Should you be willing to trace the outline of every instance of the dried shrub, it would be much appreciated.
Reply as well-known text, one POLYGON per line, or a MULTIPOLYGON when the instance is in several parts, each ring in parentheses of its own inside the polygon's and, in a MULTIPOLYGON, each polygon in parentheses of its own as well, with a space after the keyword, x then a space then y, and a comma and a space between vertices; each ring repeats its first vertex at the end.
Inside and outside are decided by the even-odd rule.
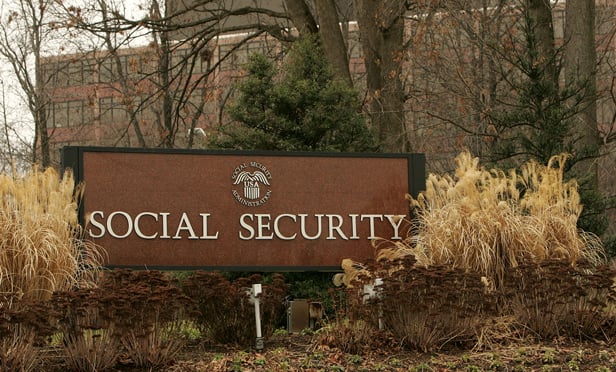
POLYGON ((39 369, 39 354, 37 346, 43 343, 45 338, 53 333, 54 329, 50 324, 49 313, 47 307, 43 304, 22 299, 20 300, 3 301, 0 305, 0 371, 31 371, 39 369), (11 303, 11 308, 6 304, 11 303))
POLYGON ((384 347, 391 349, 394 343, 389 333, 379 330, 378 323, 378 314, 373 314, 375 307, 363 305, 363 294, 353 289, 343 289, 335 290, 331 288, 328 291, 332 300, 334 315, 333 321, 326 321, 324 325, 314 333, 311 343, 313 349, 328 349, 335 348, 350 354, 359 354, 384 347))
POLYGON ((574 266, 567 260, 547 260, 540 263, 525 263, 508 271, 501 298, 503 302, 502 311, 514 316, 517 323, 523 326, 521 330, 541 339, 551 339, 555 337, 570 337, 578 339, 590 339, 610 337, 612 330, 609 326, 609 315, 606 311, 614 302, 616 292, 613 286, 613 279, 616 273, 614 269, 604 265, 596 266, 581 260, 574 266))
POLYGON ((53 303, 59 315, 58 322, 64 338, 63 343, 69 357, 70 364, 79 368, 107 369, 114 366, 122 352, 126 352, 133 364, 139 367, 158 367, 170 363, 183 345, 183 340, 179 335, 179 328, 184 318, 184 312, 190 301, 177 286, 162 273, 155 271, 142 271, 117 270, 105 272, 98 288, 85 288, 54 294, 53 303))
POLYGON ((35 336, 33 333, 23 334, 23 332, 16 331, 16 333, 11 333, 0 338, 0 370, 5 371, 24 371, 24 372, 37 370, 39 362, 38 357, 38 352, 33 343, 33 340, 35 336))
POLYGON ((508 316, 500 315, 492 318, 483 323, 480 329, 478 330, 473 350, 498 350, 504 346, 524 343, 527 337, 523 329, 518 323, 516 318, 510 315, 508 316))
POLYGON ((359 319, 354 320, 348 319, 343 319, 332 322, 325 325, 316 332, 311 343, 314 348, 325 349, 337 348, 343 352, 351 354, 361 354, 371 350, 375 350, 383 346, 385 342, 389 341, 384 337, 384 333, 379 331, 374 325, 359 319))
POLYGON ((376 241, 376 265, 342 260, 343 274, 336 279, 351 288, 353 279, 365 277, 364 282, 383 277, 382 296, 382 313, 394 333, 420 349, 429 349, 443 342, 472 336, 475 328, 476 346, 487 347, 501 337, 494 332, 508 333, 516 337, 536 336, 543 338, 562 336, 581 338, 597 337, 612 338, 616 327, 612 288, 614 273, 604 266, 605 252, 599 237, 578 230, 577 222, 582 210, 576 180, 564 181, 566 155, 553 156, 545 167, 531 160, 516 171, 487 170, 479 166, 478 160, 465 151, 456 158, 457 167, 454 176, 430 175, 424 191, 416 199, 409 197, 416 219, 410 223, 410 235, 400 242, 376 241), (474 311, 484 312, 495 304, 496 312, 490 323, 475 323, 474 311), (418 261, 412 264, 403 260, 418 261))
POLYGON ((120 340, 134 364, 140 367, 160 367, 172 361, 183 345, 184 341, 179 332, 184 319, 185 313, 190 304, 190 299, 184 295, 178 285, 162 272, 156 271, 144 271, 116 270, 104 274, 100 287, 101 291, 105 296, 104 301, 110 303, 109 310, 113 315, 112 322, 115 334, 120 340))
POLYGON ((110 302, 103 301, 104 297, 98 288, 79 288, 71 291, 55 292, 50 303, 56 314, 58 329, 62 336, 62 345, 66 358, 65 363, 70 370, 81 371, 89 371, 108 370, 115 366, 122 351, 122 345, 115 331, 113 321, 114 314, 110 311, 110 302))
POLYGON ((383 261, 375 271, 380 273, 383 284, 377 287, 378 296, 369 302, 378 307, 377 312, 386 329, 392 332, 395 338, 405 345, 424 351, 436 349, 448 343, 474 343, 484 322, 495 313, 495 301, 493 296, 488 293, 480 274, 452 268, 443 265, 426 267, 416 265, 416 261, 411 257, 393 262, 383 261), (396 270, 391 270, 392 265, 396 270))
POLYGON ((86 372, 90 371, 92 372, 109 370, 115 366, 121 351, 121 344, 110 329, 83 329, 79 335, 73 336, 65 336, 63 342, 63 350, 65 351, 67 368, 73 371, 86 372))
POLYGON ((35 169, 23 177, 12 177, 0 174, 0 226, 4 227, 0 231, 0 293, 15 293, 22 297, 38 300, 48 300, 54 291, 67 289, 79 283, 90 280, 90 277, 100 266, 102 252, 100 248, 76 238, 81 235, 82 229, 78 223, 77 203, 81 194, 79 189, 75 191, 73 175, 69 172, 61 179, 56 171, 50 168, 41 173, 35 169))
MULTIPOLYGON (((253 284, 262 283, 263 279, 261 275, 255 274, 248 278, 240 278, 232 282, 219 273, 198 271, 185 279, 182 286, 185 292, 193 301, 195 305, 194 321, 202 334, 210 337, 213 341, 221 343, 247 345, 254 341, 256 337, 254 305, 250 301, 249 291, 253 284)), ((277 321, 284 312, 284 301, 288 288, 281 276, 276 273, 270 283, 263 285, 263 292, 260 298, 260 304, 263 336, 270 336, 275 329, 277 321)))

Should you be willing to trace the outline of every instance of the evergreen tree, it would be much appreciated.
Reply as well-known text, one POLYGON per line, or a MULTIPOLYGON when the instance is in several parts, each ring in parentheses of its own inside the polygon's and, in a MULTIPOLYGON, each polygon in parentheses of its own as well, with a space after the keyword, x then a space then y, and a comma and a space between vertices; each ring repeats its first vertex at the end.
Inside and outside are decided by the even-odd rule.
POLYGON ((283 66, 277 70, 273 62, 262 55, 256 54, 251 56, 247 68, 248 76, 239 83, 237 100, 230 106, 229 115, 235 121, 209 142, 211 146, 221 148, 292 151, 342 151, 357 152, 374 150, 373 138, 360 111, 360 104, 357 93, 342 80, 336 79, 327 61, 322 58, 322 48, 317 38, 313 36, 308 36, 293 44, 283 66))
POLYGON ((584 103, 588 98, 586 89, 572 86, 560 87, 558 78, 563 67, 561 63, 563 50, 542 46, 539 35, 540 24, 531 13, 525 10, 522 27, 525 49, 510 61, 519 74, 506 78, 513 92, 516 92, 517 101, 508 102, 505 110, 496 113, 490 117, 504 135, 494 142, 491 151, 492 161, 501 164, 507 164, 513 158, 523 161, 533 158, 545 165, 552 156, 565 152, 571 155, 565 168, 565 179, 575 178, 579 184, 584 209, 578 221, 578 225, 581 229, 601 236, 607 228, 604 197, 585 179, 580 177, 579 172, 574 172, 574 167, 581 162, 585 162, 591 151, 579 146, 578 129, 574 121, 575 116, 584 111, 584 103))

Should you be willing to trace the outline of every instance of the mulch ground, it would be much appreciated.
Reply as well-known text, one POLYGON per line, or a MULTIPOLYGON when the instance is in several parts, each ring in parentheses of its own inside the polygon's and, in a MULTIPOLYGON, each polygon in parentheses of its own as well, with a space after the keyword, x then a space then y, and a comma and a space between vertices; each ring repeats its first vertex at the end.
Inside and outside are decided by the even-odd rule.
MULTIPOLYGON (((114 370, 127 372, 156 371, 182 372, 217 371, 605 371, 616 371, 616 346, 600 342, 571 342, 531 343, 520 342, 476 351, 453 347, 426 353, 401 349, 394 350, 388 349, 368 350, 358 354, 345 353, 335 348, 320 347, 314 344, 311 335, 282 335, 272 337, 265 341, 263 350, 202 343, 194 343, 186 346, 173 363, 167 366, 154 368, 137 368, 128 364, 119 366, 114 370)), ((63 359, 50 350, 42 370, 49 371, 63 371, 63 359)))

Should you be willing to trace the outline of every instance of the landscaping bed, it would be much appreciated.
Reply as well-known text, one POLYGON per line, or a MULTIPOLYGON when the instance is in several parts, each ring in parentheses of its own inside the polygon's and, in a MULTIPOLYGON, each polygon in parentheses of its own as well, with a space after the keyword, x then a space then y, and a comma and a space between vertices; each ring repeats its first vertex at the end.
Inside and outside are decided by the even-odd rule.
MULTIPOLYGON (((174 361, 164 367, 158 367, 157 371, 183 372, 210 371, 461 371, 616 371, 616 347, 602 342, 575 342, 565 340, 539 343, 518 341, 488 350, 469 351, 461 347, 450 346, 433 352, 425 353, 397 348, 383 348, 364 351, 356 354, 346 353, 336 348, 320 347, 314 344, 314 335, 275 335, 265 341, 265 349, 244 348, 200 342, 194 342, 186 345, 174 361)), ((54 348, 48 348, 43 351, 44 371, 65 371, 64 361, 54 348)), ((117 366, 113 371, 149 371, 153 369, 133 367, 128 360, 117 366)))

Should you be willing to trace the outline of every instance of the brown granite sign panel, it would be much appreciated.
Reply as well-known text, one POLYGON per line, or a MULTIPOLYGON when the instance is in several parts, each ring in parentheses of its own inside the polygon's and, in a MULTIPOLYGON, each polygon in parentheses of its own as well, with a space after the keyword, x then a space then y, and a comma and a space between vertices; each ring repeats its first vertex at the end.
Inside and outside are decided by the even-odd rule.
POLYGON ((240 152, 175 151, 68 147, 63 150, 63 166, 73 168, 78 181, 86 183, 80 214, 85 228, 85 237, 104 247, 108 254, 108 267, 249 270, 331 270, 339 268, 342 258, 350 258, 362 261, 375 255, 370 241, 375 238, 397 240, 406 237, 409 207, 404 194, 416 194, 424 185, 424 157, 420 154, 397 154, 375 155, 240 152))

